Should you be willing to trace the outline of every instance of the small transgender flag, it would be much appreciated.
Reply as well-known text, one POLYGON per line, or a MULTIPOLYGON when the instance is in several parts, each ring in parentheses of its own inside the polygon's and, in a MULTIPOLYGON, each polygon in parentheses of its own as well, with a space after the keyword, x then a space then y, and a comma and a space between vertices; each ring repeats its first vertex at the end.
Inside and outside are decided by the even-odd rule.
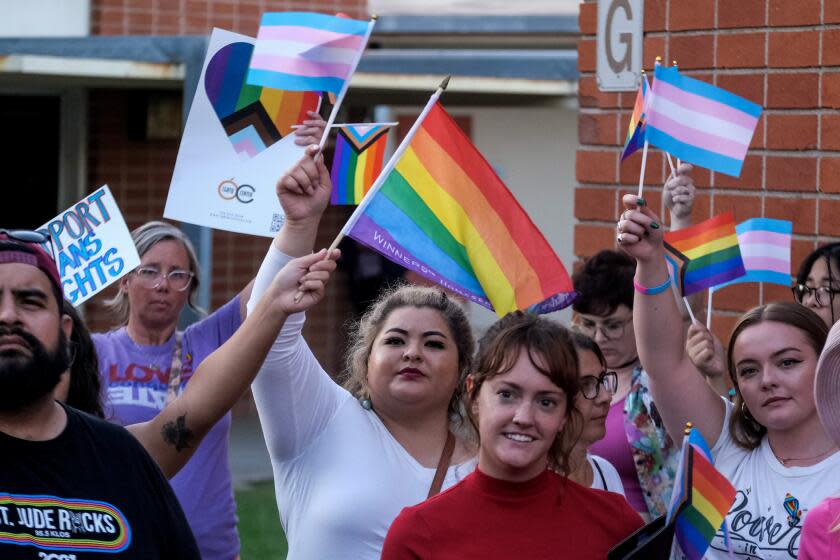
POLYGON ((627 134, 621 158, 622 161, 643 147, 645 141, 644 132, 645 120, 647 108, 650 99, 648 82, 646 74, 642 74, 642 83, 639 88, 630 120, 627 134))
POLYGON ((736 177, 740 175, 742 166, 762 109, 759 105, 725 90, 701 81, 682 75, 676 66, 668 67, 656 65, 653 84, 651 88, 654 96, 646 116, 645 137, 649 143, 685 161, 736 177))
MULTIPOLYGON (((744 282, 768 282, 782 285, 787 287, 791 285, 791 257, 792 221, 764 218, 753 218, 737 224, 736 231, 746 273, 745 275, 733 280, 725 285, 744 282)), ((714 289, 719 289, 724 286, 718 286, 714 289)))
POLYGON ((346 81, 351 77, 366 46, 373 22, 364 21, 315 13, 295 12, 263 13, 247 79, 248 84, 283 90, 304 91, 323 91, 340 93, 346 81))

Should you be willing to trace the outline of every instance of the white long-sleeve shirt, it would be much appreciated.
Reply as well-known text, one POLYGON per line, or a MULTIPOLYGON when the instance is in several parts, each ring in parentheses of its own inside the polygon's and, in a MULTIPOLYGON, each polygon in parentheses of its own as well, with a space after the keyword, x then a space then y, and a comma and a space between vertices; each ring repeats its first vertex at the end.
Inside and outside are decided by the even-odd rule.
MULTIPOLYGON (((436 469, 423 467, 396 441, 374 412, 365 410, 351 394, 336 384, 321 367, 301 335, 303 313, 289 317, 268 355, 252 388, 273 468, 277 502, 289 547, 287 559, 292 560, 323 558, 378 559, 390 524, 404 507, 417 504, 426 498, 436 469)), ((278 271, 292 259, 272 246, 258 272, 248 309, 250 313, 278 271)), ((449 468, 442 487, 447 488, 465 477, 475 469, 475 459, 449 468)))

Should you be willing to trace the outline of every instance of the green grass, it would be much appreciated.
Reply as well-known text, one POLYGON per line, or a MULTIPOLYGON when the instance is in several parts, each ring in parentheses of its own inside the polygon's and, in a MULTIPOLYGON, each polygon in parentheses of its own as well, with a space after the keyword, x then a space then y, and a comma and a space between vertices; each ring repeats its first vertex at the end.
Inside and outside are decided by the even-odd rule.
POLYGON ((287 552, 287 542, 280 523, 276 502, 273 481, 256 484, 246 489, 239 490, 235 492, 239 521, 238 527, 241 543, 241 560, 285 559, 287 552))

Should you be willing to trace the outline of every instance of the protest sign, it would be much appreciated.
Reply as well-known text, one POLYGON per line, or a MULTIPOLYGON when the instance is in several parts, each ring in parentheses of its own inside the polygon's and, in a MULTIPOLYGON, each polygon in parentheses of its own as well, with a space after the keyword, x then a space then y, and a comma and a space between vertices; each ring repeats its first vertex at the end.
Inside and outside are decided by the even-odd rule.
POLYGON ((318 109, 321 95, 314 92, 285 91, 246 84, 245 80, 255 40, 249 37, 214 28, 182 139, 164 212, 165 217, 217 229, 272 237, 279 230, 284 220, 283 212, 275 194, 275 186, 279 176, 303 155, 304 147, 295 145, 292 127, 307 118, 306 111, 318 109))
POLYGON ((74 307, 79 305, 135 268, 140 264, 140 258, 121 213, 109 188, 106 184, 38 229, 50 236, 50 242, 43 247, 53 255, 60 273, 64 296, 74 307))

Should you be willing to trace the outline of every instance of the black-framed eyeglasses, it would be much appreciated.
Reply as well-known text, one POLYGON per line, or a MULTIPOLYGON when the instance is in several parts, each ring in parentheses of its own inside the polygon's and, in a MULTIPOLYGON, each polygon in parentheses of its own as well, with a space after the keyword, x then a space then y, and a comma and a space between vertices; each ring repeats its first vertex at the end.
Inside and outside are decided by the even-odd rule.
POLYGON ((585 376, 580 379, 580 387, 581 393, 586 399, 591 400, 597 398, 602 387, 611 395, 617 391, 617 373, 613 371, 603 371, 597 376, 589 375, 585 376))
POLYGON ((602 323, 598 323, 578 316, 575 324, 580 332, 588 336, 594 340, 599 329, 606 340, 615 340, 620 338, 625 334, 626 325, 632 322, 632 316, 624 320, 618 320, 610 319, 602 323))
POLYGON ((195 275, 193 272, 184 270, 176 269, 169 272, 165 273, 154 267, 139 267, 133 271, 142 287, 149 289, 155 289, 159 287, 165 278, 172 289, 178 291, 184 291, 188 289, 195 275))
POLYGON ((0 234, 4 234, 11 239, 16 241, 33 244, 48 245, 48 248, 45 248, 45 252, 54 260, 56 259, 52 249, 52 241, 51 236, 43 232, 34 230, 12 229, 6 229, 0 228, 0 234))
POLYGON ((806 295, 810 295, 815 298, 817 304, 821 306, 830 305, 832 299, 835 295, 840 294, 840 290, 824 286, 816 287, 811 287, 801 284, 797 284, 791 288, 795 299, 799 303, 803 303, 806 295))

